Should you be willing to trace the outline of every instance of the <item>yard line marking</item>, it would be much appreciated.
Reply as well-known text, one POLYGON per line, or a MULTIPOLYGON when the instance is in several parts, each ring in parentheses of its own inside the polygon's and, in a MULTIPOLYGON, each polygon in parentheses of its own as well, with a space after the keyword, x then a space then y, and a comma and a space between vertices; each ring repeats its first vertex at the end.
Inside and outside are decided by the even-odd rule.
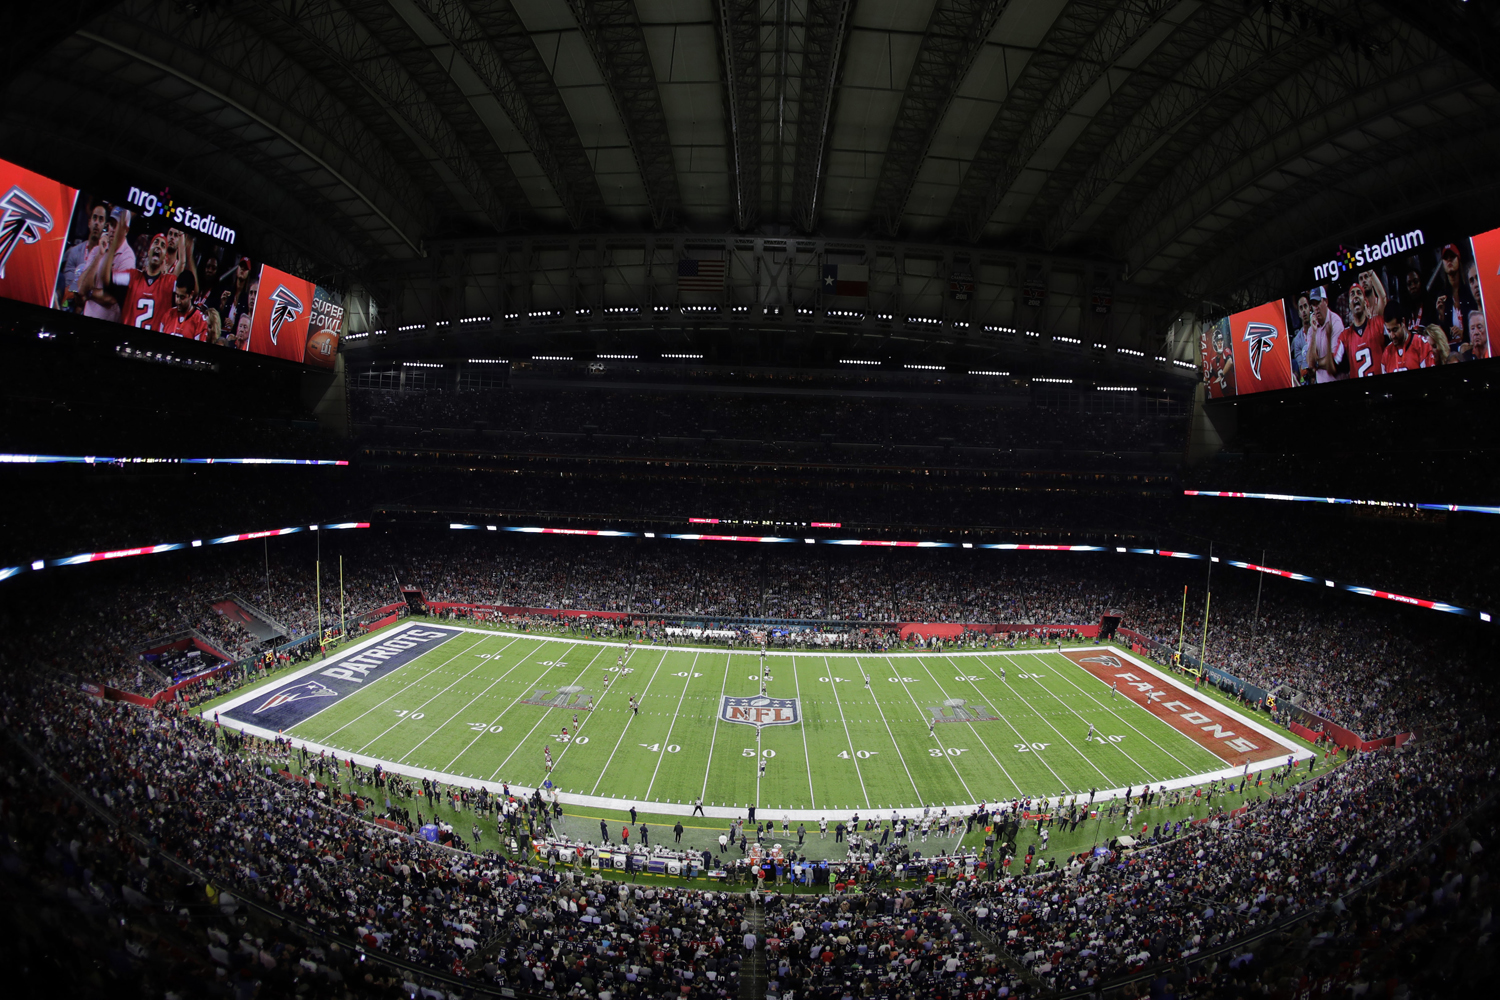
MULTIPOLYGON (((467 646, 414 680, 408 683, 398 691, 384 699, 323 737, 319 742, 331 745, 333 737, 346 728, 387 704, 391 700, 419 685, 426 678, 484 641, 484 636, 467 646)), ((420 661, 420 656, 372 683, 372 686, 399 674, 407 668, 420 661)), ((298 724, 304 725, 319 712, 298 724)), ((336 705, 347 699, 339 699, 336 705)), ((335 707, 331 704, 329 708, 335 707)))
MULTIPOLYGON (((1005 768, 973 721, 967 723, 978 740, 985 748, 994 761, 997 767, 1010 783, 1016 791, 1017 795, 1021 794, 1020 786, 1005 768)), ((942 684, 937 681, 935 676, 927 665, 924 660, 918 660, 922 665, 946 700, 948 696, 942 684)), ((948 662, 953 663, 952 657, 945 654, 945 658, 948 662)), ((974 682, 966 682, 972 685, 974 682)))
MULTIPOLYGON (((1046 716, 1022 696, 1017 693, 1018 697, 1036 717, 1040 719, 1057 734, 1058 738, 1064 743, 1078 756, 1089 763, 1107 783, 1114 781, 1090 758, 1077 749, 1075 745, 1065 737, 1059 729, 1049 721, 1046 716)), ((1008 680, 1001 680, 1008 690, 1015 691, 1008 680)))
MULTIPOLYGON (((395 763, 402 763, 414 752, 439 732, 450 724, 459 714, 467 709, 487 693, 496 685, 521 665, 524 660, 519 660, 502 674, 491 682, 487 687, 415 745, 399 758, 395 763)), ((514 639, 497 652, 502 653, 519 639, 514 639)))
MULTIPOLYGON (((1059 672, 1059 676, 1085 696, 1108 712, 1144 738, 1170 757, 1187 770, 1192 771, 1193 767, 1184 762, 1169 750, 1144 733, 1112 708, 1108 708, 1106 704, 1097 698, 1075 682, 1064 673, 1059 672)), ((1157 719, 1172 732, 1177 733, 1166 720, 1154 715, 1149 717, 1157 719)), ((1075 666, 1072 662, 1065 657, 1061 658, 1071 667, 1075 666)), ((1150 774, 1150 769, 1144 767, 1130 758, 1134 764, 1135 763, 1150 774)), ((1127 700, 1126 704, 1134 705, 1134 703, 1127 700)), ((1112 744, 1118 747, 1121 744, 1112 744)), ((1080 719, 1084 718, 1079 714, 1080 719)), ((1075 709, 1074 714, 1078 714, 1075 709)), ((1129 758, 1129 753, 1125 755, 1129 758)))
POLYGON ((671 733, 681 712, 682 704, 688 687, 691 683, 696 665, 701 654, 695 652, 694 658, 687 671, 688 675, 675 712, 669 725, 667 736, 660 745, 662 749, 658 752, 658 761, 644 798, 650 800, 651 792, 662 762, 667 753, 666 747, 670 744, 671 733))
MULTIPOLYGON (((628 717, 619 737, 609 757, 600 771, 599 776, 588 794, 593 795, 605 775, 633 721, 635 713, 631 712, 628 717)), ((642 701, 659 672, 670 650, 669 648, 663 648, 661 659, 642 693, 642 701)))
POLYGON ((711 770, 711 765, 723 699, 727 686, 728 673, 732 666, 734 653, 732 651, 727 659, 724 677, 721 683, 721 693, 715 705, 714 723, 702 789, 700 793, 700 800, 706 797, 706 792, 711 770))
MULTIPOLYGON (((571 740, 562 746, 554 765, 560 764, 568 749, 575 745, 577 736, 581 734, 584 727, 593 716, 593 712, 589 711, 581 720, 571 740)), ((619 666, 628 666, 631 657, 636 649, 628 643, 623 646, 624 652, 620 654, 622 661, 619 666)), ((609 691, 607 687, 601 693, 599 699, 594 704, 595 708, 601 705, 604 697, 608 695, 609 691)), ((619 644, 613 644, 617 648, 621 648, 619 644)), ((617 673, 616 680, 622 675, 617 673)), ((611 668, 605 667, 606 672, 611 668)), ((595 659, 600 655, 596 654, 595 659)), ((620 685, 616 685, 617 690, 620 685)))
MULTIPOLYGON (((982 800, 976 798, 959 771, 954 760, 947 752, 947 748, 943 743, 942 739, 936 735, 935 725, 933 729, 933 737, 938 740, 938 746, 943 752, 943 757, 950 765, 955 775, 963 786, 971 802, 977 802, 982 800)), ((923 713, 921 708, 905 682, 901 682, 899 685, 911 700, 920 719, 923 713)), ((889 657, 886 657, 889 667, 894 670, 894 666, 891 662, 889 657)), ((939 692, 944 691, 939 684, 939 692)), ((899 670, 896 675, 899 679, 899 670)))
POLYGON ((847 720, 845 719, 837 692, 837 682, 831 680, 833 675, 826 656, 824 656, 825 670, 829 671, 828 675, 830 678, 837 709, 840 715, 840 719, 846 734, 846 738, 851 756, 866 804, 866 808, 870 807, 868 794, 863 781, 862 772, 858 763, 857 752, 852 742, 852 738, 849 733, 847 720))
MULTIPOLYGON (((485 735, 489 727, 497 724, 504 715, 524 698, 527 691, 543 677, 553 668, 549 668, 545 671, 529 684, 527 686, 523 691, 522 695, 513 700, 510 705, 506 706, 498 715, 496 715, 483 731, 479 732, 469 744, 468 744, 453 757, 443 769, 445 771, 449 768, 466 753, 485 735)), ((518 662, 499 679, 502 679, 519 667, 524 660, 518 662)), ((569 655, 574 647, 570 647, 569 652, 564 654, 565 656, 569 655)), ((451 717, 448 721, 449 722, 453 721, 451 717)), ((489 690, 487 687, 485 694, 489 690)), ((454 717, 456 717, 458 713, 455 713, 454 717)), ((477 701, 478 697, 473 700, 477 701)), ((498 683, 498 678, 495 683, 498 683)), ((473 701, 469 703, 472 705, 473 701)), ((465 708, 470 707, 466 705, 465 708)), ((447 723, 444 724, 446 727, 447 723)))
MULTIPOLYGON (((878 699, 874 695, 874 686, 867 686, 879 714, 899 759, 908 776, 919 803, 922 801, 923 797, 911 773, 884 713, 878 699)), ((868 676, 862 664, 856 658, 856 664, 859 668, 863 678, 868 682, 868 676)), ((825 667, 827 663, 825 658, 825 667)))
MULTIPOLYGON (((550 708, 544 708, 541 717, 518 743, 495 770, 489 780, 493 781, 510 760, 521 748, 531 736, 550 716, 550 708)), ((573 681, 573 685, 577 684, 597 659, 605 650, 602 646, 591 659, 580 671, 573 681)), ((522 700, 519 698, 506 709, 507 712, 522 700)), ((571 645, 566 655, 570 655, 572 650, 577 644, 571 645)))
POLYGON ((792 668, 796 695, 798 703, 800 719, 798 724, 804 746, 804 756, 809 784, 810 808, 816 808, 816 797, 814 792, 809 750, 808 749, 804 703, 800 696, 800 680, 797 674, 795 654, 792 659, 792 668))
MULTIPOLYGON (((486 664, 487 660, 482 661, 420 704, 413 712, 421 709, 432 703, 486 664)), ((363 753, 367 748, 381 739, 407 719, 403 716, 361 747, 358 752, 363 753)))
MULTIPOLYGON (((1059 788, 1066 789, 1067 784, 1061 777, 1050 765, 1044 756, 1037 754, 1037 758, 1041 761, 1048 771, 1052 773, 1059 783, 1059 788)), ((1017 738, 1029 744, 1004 712, 999 712, 999 717, 1010 727, 1017 738)), ((966 682, 974 687, 976 692, 983 697, 984 695, 975 682, 966 682)), ((1030 705, 1020 696, 1015 694, 1015 700, 1030 705)), ((993 665, 987 664, 989 668, 993 670, 993 665)), ((995 699, 989 699, 993 704, 995 699)))

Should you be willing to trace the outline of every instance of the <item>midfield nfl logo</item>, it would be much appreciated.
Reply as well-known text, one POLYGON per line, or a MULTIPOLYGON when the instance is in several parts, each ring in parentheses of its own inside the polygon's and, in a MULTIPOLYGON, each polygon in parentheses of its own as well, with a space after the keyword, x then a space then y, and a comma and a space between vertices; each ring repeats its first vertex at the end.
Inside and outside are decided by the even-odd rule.
POLYGON ((719 716, 723 721, 750 725, 758 727, 796 724, 801 720, 797 699, 783 699, 760 696, 746 697, 723 696, 719 716))

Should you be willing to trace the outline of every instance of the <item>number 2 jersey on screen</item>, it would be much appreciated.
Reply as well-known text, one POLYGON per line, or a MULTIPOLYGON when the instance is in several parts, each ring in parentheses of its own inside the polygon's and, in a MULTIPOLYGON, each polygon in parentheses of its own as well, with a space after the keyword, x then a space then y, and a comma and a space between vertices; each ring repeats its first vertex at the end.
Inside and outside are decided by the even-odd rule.
POLYGON ((1333 259, 1313 269, 1315 282, 1289 296, 1201 325, 1200 334, 1204 378, 1212 398, 1404 372, 1493 358, 1485 302, 1500 302, 1500 229, 1471 237, 1428 239, 1423 230, 1415 229, 1354 250, 1341 247, 1333 259))
POLYGON ((326 367, 334 364, 344 312, 339 296, 307 280, 255 262, 234 248, 235 231, 172 200, 170 192, 144 193, 134 187, 119 201, 96 197, 5 161, 0 162, 0 296, 204 342, 326 367))

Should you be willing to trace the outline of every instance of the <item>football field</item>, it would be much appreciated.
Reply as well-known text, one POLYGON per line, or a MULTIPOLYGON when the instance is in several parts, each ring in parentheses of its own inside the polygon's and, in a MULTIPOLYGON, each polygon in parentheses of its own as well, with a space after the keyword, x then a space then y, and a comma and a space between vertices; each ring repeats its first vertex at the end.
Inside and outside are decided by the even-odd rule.
POLYGON ((970 804, 1022 796, 1057 796, 1162 784, 1284 759, 1293 746, 1249 720, 1194 698, 1190 688, 1107 646, 1033 652, 865 655, 769 654, 763 679, 758 653, 569 640, 433 624, 405 624, 292 676, 220 705, 225 723, 387 768, 464 784, 505 782, 528 790, 549 780, 568 801, 684 807, 700 795, 710 810, 745 806, 814 812, 970 804))

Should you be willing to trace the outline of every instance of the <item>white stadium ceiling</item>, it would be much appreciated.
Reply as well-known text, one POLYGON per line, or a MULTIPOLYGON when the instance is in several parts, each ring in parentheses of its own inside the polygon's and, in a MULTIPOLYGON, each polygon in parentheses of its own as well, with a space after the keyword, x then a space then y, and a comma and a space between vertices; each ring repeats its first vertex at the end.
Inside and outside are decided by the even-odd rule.
POLYGON ((1067 257, 1180 303, 1251 298, 1314 248, 1410 213, 1467 200, 1494 225, 1500 142, 1496 4, 1447 0, 678 0, 67 0, 8 15, 5 116, 0 121, 0 155, 73 179, 102 163, 145 172, 222 204, 280 250, 328 273, 377 280, 384 267, 403 273, 449 241, 572 234, 706 234, 874 240, 1067 257))

